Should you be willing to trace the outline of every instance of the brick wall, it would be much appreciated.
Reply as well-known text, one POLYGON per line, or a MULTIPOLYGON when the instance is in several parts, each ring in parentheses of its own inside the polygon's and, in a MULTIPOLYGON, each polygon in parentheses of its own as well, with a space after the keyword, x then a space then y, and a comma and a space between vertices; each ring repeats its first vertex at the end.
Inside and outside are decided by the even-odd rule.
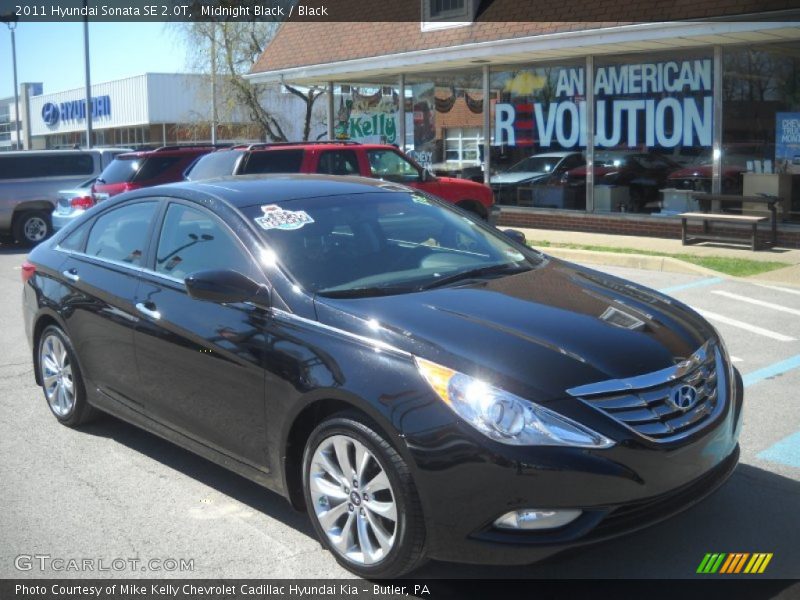
MULTIPOLYGON (((611 234, 680 239, 681 233, 681 224, 678 218, 624 215, 594 215, 586 213, 572 213, 568 211, 503 210, 498 221, 498 225, 508 227, 521 227, 611 234)), ((778 246, 789 248, 800 248, 800 226, 794 225, 780 224, 778 230, 778 246)), ((714 232, 741 236, 745 244, 749 239, 749 232, 743 229, 711 225, 714 232)), ((768 241, 770 233, 766 227, 760 226, 758 236, 759 241, 768 241)), ((703 226, 689 224, 689 233, 700 233, 703 226)))

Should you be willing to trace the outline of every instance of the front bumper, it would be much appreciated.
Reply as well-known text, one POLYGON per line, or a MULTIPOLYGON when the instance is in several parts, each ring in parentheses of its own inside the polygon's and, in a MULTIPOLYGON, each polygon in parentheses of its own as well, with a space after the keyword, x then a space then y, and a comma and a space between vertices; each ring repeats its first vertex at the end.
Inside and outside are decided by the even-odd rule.
POLYGON ((632 435, 624 439, 617 436, 618 445, 605 451, 555 447, 523 448, 498 444, 491 447, 467 440, 466 431, 435 432, 407 439, 418 470, 415 477, 426 512, 429 555, 435 559, 484 564, 529 564, 565 550, 612 538, 652 525, 688 508, 716 490, 737 467, 739 452, 737 441, 741 425, 743 393, 741 377, 738 373, 728 392, 730 400, 719 420, 684 443, 659 446, 632 435), (493 528, 494 520, 506 512, 523 508, 583 510, 581 517, 559 529, 539 531, 512 531, 493 528))

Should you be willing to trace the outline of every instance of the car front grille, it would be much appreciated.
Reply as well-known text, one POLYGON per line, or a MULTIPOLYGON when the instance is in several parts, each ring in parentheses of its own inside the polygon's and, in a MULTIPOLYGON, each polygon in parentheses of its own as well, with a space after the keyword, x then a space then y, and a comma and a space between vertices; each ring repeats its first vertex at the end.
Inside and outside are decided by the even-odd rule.
POLYGON ((611 380, 574 388, 567 392, 648 440, 666 443, 687 437, 714 421, 723 409, 724 398, 720 398, 720 374, 723 370, 721 353, 715 345, 709 342, 687 359, 670 368, 624 380, 611 380))

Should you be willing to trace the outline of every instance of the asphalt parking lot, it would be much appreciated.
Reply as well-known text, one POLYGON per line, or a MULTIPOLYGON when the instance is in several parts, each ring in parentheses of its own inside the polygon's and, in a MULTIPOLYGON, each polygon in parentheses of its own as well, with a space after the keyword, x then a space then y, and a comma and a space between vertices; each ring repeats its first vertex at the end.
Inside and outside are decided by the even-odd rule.
MULTIPOLYGON (((35 381, 21 317, 19 266, 26 255, 22 250, 0 246, 0 395, 4 409, 0 415, 0 490, 4 511, 0 533, 0 578, 89 576, 232 578, 236 577, 305 578, 349 576, 317 542, 306 516, 295 513, 281 497, 156 437, 109 417, 78 432, 56 424, 35 381), (103 573, 42 571, 34 560, 29 570, 19 570, 19 556, 40 555, 101 561, 108 565, 118 558, 159 562, 103 573), (168 559, 193 561, 191 571, 156 569, 168 559)), ((703 311, 722 334, 747 384, 741 463, 728 483, 704 502, 673 519, 627 537, 526 567, 479 567, 430 562, 416 573, 416 577, 541 578, 691 578, 706 552, 766 552, 775 554, 763 577, 800 578, 800 551, 796 537, 800 529, 800 396, 795 392, 800 386, 800 289, 700 276, 607 267, 608 271, 666 292, 703 311)))

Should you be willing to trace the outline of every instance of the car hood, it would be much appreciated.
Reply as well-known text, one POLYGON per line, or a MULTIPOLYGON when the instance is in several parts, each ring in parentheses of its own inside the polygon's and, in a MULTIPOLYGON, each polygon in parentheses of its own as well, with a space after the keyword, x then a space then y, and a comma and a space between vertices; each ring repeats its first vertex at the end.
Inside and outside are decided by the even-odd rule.
MULTIPOLYGON (((669 179, 676 179, 697 177, 706 178, 712 178, 713 166, 709 164, 707 165, 696 165, 687 167, 673 172, 669 174, 669 179)), ((722 171, 723 175, 735 175, 746 170, 746 167, 741 165, 726 165, 722 164, 722 171)))
POLYGON ((364 336, 464 372, 484 377, 508 390, 545 401, 564 397, 565 389, 594 382, 635 376, 669 367, 686 358, 716 334, 696 312, 669 297, 627 281, 548 257, 538 268, 525 273, 410 294, 356 299, 316 298, 317 316, 324 324, 364 336))
POLYGON ((499 184, 504 185, 511 184, 515 184, 549 175, 549 172, 506 172, 491 176, 490 181, 491 185, 499 184))
POLYGON ((437 176, 437 182, 450 188, 473 191, 479 193, 488 193, 489 189, 484 184, 467 179, 441 176, 437 176))
MULTIPOLYGON (((619 171, 621 167, 610 167, 597 165, 593 167, 593 174, 597 176, 602 176, 612 172, 619 171)), ((568 177, 585 178, 589 169, 585 166, 581 166, 568 171, 568 177)))

